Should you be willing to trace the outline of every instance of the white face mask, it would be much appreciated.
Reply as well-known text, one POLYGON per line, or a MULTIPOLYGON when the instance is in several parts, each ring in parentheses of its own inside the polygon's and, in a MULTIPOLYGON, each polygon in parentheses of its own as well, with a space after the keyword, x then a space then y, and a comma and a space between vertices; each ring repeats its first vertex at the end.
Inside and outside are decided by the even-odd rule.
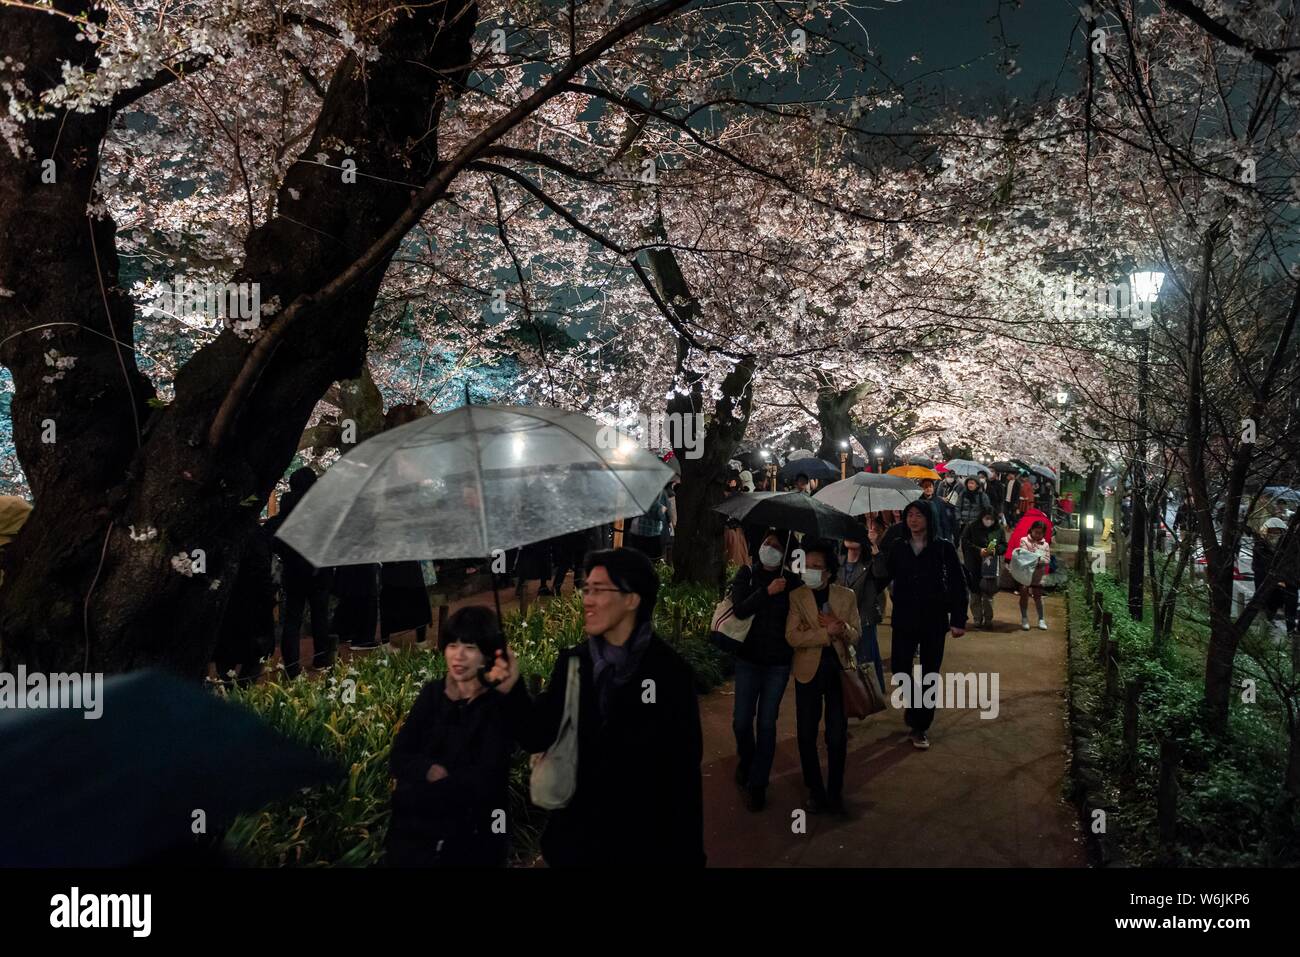
POLYGON ((824 570, 820 569, 806 569, 802 575, 802 579, 805 584, 813 590, 817 590, 822 586, 824 578, 824 570))
POLYGON ((781 564, 782 552, 780 549, 766 545, 762 545, 759 551, 759 558, 762 565, 769 568, 773 568, 777 567, 781 564))

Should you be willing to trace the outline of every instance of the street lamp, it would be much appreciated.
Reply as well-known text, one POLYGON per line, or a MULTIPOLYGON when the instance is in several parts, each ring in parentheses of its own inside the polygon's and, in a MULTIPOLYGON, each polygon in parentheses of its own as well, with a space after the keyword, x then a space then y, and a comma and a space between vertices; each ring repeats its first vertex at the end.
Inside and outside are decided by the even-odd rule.
POLYGON ((872 450, 877 463, 877 473, 883 472, 883 461, 884 449, 878 445, 872 450))
POLYGON ((761 455, 765 462, 764 466, 768 480, 769 486, 769 490, 776 491, 776 485, 777 465, 772 459, 772 451, 766 447, 761 450, 761 455))
POLYGON ((840 440, 840 450, 841 480, 844 480, 847 476, 847 470, 848 452, 849 444, 847 440, 840 440))
POLYGON ((1062 388, 1057 391, 1055 396, 1057 404, 1063 407, 1069 404, 1070 396, 1068 389, 1062 388))
POLYGON ((1149 373, 1149 345, 1152 308, 1156 302, 1165 277, 1163 272, 1149 270, 1133 272, 1130 277, 1131 301, 1139 305, 1136 317, 1132 316, 1132 327, 1138 333, 1139 345, 1135 455, 1133 466, 1133 497, 1130 552, 1128 607, 1131 618, 1136 621, 1142 621, 1144 598, 1144 560, 1148 526, 1145 471, 1147 398, 1149 373))

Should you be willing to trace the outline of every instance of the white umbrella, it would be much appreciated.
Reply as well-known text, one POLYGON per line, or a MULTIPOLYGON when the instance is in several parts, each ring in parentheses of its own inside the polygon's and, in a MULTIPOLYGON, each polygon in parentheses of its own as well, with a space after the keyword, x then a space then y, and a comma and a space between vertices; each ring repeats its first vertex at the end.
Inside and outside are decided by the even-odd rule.
POLYGON ((810 450, 804 449, 797 449, 791 451, 788 456, 786 461, 789 462, 795 461, 801 459, 811 458, 815 457, 814 453, 810 450))
POLYGON ((903 477, 877 473, 860 473, 851 477, 828 485, 817 492, 813 497, 829 506, 852 516, 885 510, 901 510, 909 503, 920 497, 921 492, 916 483, 903 477))
POLYGON ((991 468, 971 460, 959 459, 954 459, 945 463, 945 467, 950 471, 962 476, 975 475, 981 473, 992 476, 991 468))
POLYGON ((646 512, 673 475, 671 468, 630 438, 584 415, 551 408, 466 405, 450 412, 420 419, 374 436, 336 462, 295 507, 277 535, 314 565, 321 566, 442 558, 476 558, 646 512))

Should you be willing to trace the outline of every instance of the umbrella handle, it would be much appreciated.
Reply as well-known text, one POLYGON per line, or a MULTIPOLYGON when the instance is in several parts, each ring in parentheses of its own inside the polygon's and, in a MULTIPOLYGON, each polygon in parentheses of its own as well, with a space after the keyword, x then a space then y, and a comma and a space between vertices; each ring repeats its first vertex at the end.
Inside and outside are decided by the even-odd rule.
MULTIPOLYGON (((498 581, 498 574, 495 570, 491 570, 492 580, 492 586, 495 608, 498 620, 498 625, 504 633, 504 626, 499 596, 498 581)), ((496 688, 503 679, 491 680, 487 679, 486 675, 489 670, 489 665, 483 665, 478 671, 477 677, 480 683, 489 688, 496 688)), ((489 558, 489 568, 491 569, 491 558, 489 558)), ((468 394, 468 386, 466 388, 468 394)))

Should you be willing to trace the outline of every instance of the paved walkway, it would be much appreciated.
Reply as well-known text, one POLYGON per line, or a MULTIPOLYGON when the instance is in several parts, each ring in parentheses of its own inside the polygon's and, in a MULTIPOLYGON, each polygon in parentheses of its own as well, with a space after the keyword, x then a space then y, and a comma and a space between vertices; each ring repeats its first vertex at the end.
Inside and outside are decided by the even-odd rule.
MULTIPOLYGON (((866 867, 981 866, 1084 866, 1085 860, 1075 809, 1062 798, 1067 757, 1065 605, 1061 596, 1046 597, 1049 631, 1020 631, 1016 596, 1005 591, 996 597, 994 629, 948 639, 943 667, 954 672, 999 672, 1000 710, 995 719, 981 719, 977 710, 939 712, 931 731, 932 749, 916 752, 907 738, 901 716, 890 708, 861 722, 851 719, 845 790, 850 819, 808 816, 806 834, 792 834, 792 811, 803 806, 804 794, 795 740, 794 687, 787 687, 778 727, 778 747, 765 811, 748 813, 733 780, 736 765, 730 684, 701 699, 704 736, 705 840, 710 866, 843 866, 866 867)), ((888 626, 881 626, 881 648, 888 663, 890 635, 888 626)))

